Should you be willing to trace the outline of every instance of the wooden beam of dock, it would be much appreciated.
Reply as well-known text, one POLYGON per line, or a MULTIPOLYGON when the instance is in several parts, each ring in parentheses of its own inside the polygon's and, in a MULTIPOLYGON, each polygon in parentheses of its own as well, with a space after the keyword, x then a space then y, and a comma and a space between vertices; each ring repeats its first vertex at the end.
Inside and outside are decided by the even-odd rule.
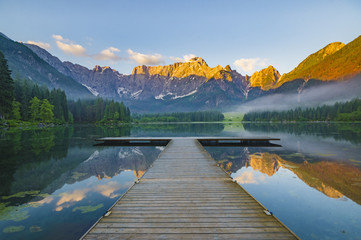
POLYGON ((81 239, 166 239, 298 239, 298 237, 293 233, 275 217, 265 213, 265 208, 240 186, 236 183, 218 166, 214 160, 196 139, 184 138, 178 138, 170 141, 153 165, 145 174, 110 210, 110 216, 103 216, 81 239))
POLYGON ((111 137, 99 138, 95 140, 102 143, 95 144, 98 146, 166 146, 173 138, 174 140, 181 139, 196 139, 204 146, 243 146, 241 147, 250 146, 256 146, 263 147, 261 146, 272 147, 280 147, 280 145, 270 143, 270 141, 278 141, 281 139, 277 138, 263 137, 257 136, 259 137, 196 137, 175 137, 171 138, 167 137, 111 137))

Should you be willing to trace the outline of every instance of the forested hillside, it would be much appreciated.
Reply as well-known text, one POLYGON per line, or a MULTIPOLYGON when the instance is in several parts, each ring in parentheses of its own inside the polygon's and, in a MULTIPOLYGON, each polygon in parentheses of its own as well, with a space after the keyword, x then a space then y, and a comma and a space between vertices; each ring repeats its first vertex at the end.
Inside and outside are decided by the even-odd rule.
POLYGON ((252 112, 245 114, 243 121, 361 121, 361 99, 357 98, 350 101, 344 102, 342 103, 338 102, 333 105, 325 105, 318 107, 311 108, 307 108, 303 109, 299 107, 298 108, 286 111, 274 111, 252 112))
POLYGON ((43 85, 40 86, 32 81, 23 79, 18 76, 13 80, 4 55, 0 52, 0 117, 3 121, 8 120, 14 120, 11 124, 24 122, 37 123, 52 123, 59 124, 77 122, 126 122, 130 121, 130 110, 122 103, 106 100, 101 98, 86 100, 68 101, 66 94, 62 89, 55 89, 49 90, 47 86, 43 85))

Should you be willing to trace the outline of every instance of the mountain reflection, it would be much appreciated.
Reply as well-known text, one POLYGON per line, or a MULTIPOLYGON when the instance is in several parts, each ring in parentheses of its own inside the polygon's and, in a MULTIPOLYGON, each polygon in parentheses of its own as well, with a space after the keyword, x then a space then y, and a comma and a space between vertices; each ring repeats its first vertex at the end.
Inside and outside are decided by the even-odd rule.
MULTIPOLYGON (((312 156, 306 156, 296 153, 285 154, 284 151, 281 156, 276 153, 268 152, 264 152, 263 149, 251 148, 235 149, 237 148, 229 149, 221 148, 212 150, 208 148, 211 154, 218 162, 225 171, 230 174, 236 172, 243 167, 250 168, 263 174, 271 177, 276 174, 280 168, 288 169, 309 186, 316 189, 331 198, 339 198, 346 196, 361 205, 361 169, 356 165, 351 162, 331 160, 324 156, 322 161, 312 156), (300 155, 304 160, 300 162, 300 157, 296 155, 300 155)), ((240 183, 259 183, 263 181, 262 177, 256 177, 252 172, 246 171, 235 179, 240 183)))
MULTIPOLYGON (((137 178, 141 177, 157 157, 163 148, 159 147, 94 147, 92 139, 88 140, 82 136, 73 136, 73 128, 55 128, 41 131, 34 130, 9 133, 4 137, 8 141, 2 141, 1 151, 0 172, 1 179, 0 196, 0 202, 4 200, 9 196, 16 196, 10 199, 14 204, 32 203, 34 207, 53 201, 48 196, 64 186, 83 181, 95 176, 98 180, 105 179, 110 179, 126 171, 132 171, 137 178), (86 140, 79 141, 80 137, 86 140)), ((61 196, 57 203, 57 212, 66 207, 66 203, 81 201, 90 191, 89 189, 78 189, 72 192, 68 192, 61 196)), ((91 191, 96 192, 108 198, 114 198, 118 196, 115 192, 124 187, 114 182, 108 182, 107 185, 97 185, 91 191)))
POLYGON ((102 149, 99 151, 97 150, 92 153, 90 157, 78 166, 75 170, 79 174, 79 177, 76 181, 88 178, 91 176, 96 176, 99 180, 105 178, 111 178, 117 175, 122 171, 129 170, 133 170, 136 177, 140 178, 148 168, 161 152, 162 148, 156 147, 108 147, 102 149))

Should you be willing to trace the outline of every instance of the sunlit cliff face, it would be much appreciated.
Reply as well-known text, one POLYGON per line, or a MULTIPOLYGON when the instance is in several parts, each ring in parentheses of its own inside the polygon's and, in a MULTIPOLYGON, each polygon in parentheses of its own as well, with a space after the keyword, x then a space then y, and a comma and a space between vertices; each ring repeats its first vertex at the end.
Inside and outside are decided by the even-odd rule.
POLYGON ((270 89, 276 84, 280 77, 281 76, 277 69, 276 69, 272 66, 268 66, 270 67, 266 68, 254 73, 251 77, 250 80, 251 87, 259 87, 263 90, 268 90, 270 89))
POLYGON ((156 66, 152 67, 143 65, 144 66, 138 66, 133 69, 132 75, 141 74, 153 76, 154 75, 159 75, 168 77, 183 78, 194 75, 204 77, 208 80, 212 78, 217 79, 232 81, 231 72, 230 66, 228 65, 224 68, 219 65, 213 68, 209 67, 203 59, 199 57, 195 57, 186 62, 182 63, 178 62, 171 65, 161 66, 156 66))

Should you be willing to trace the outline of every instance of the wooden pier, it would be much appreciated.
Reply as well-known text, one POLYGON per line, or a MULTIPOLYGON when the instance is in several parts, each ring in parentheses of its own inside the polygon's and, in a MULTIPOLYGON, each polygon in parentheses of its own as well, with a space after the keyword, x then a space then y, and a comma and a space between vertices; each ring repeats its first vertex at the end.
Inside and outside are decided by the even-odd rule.
POLYGON ((94 239, 298 239, 298 237, 269 212, 247 192, 235 182, 217 164, 196 138, 175 138, 169 141, 164 150, 143 177, 132 186, 113 206, 82 238, 87 240, 94 239))

